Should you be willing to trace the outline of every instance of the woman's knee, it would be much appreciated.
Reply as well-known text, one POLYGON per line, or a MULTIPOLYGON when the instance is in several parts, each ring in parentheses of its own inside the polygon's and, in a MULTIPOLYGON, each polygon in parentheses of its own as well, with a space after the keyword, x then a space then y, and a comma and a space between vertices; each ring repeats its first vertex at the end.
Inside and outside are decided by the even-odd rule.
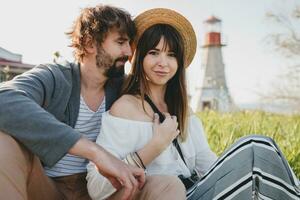
POLYGON ((240 138, 236 143, 237 144, 248 142, 250 141, 253 142, 257 143, 268 144, 272 146, 277 146, 274 144, 276 144, 274 140, 271 137, 262 135, 254 134, 250 134, 252 135, 248 135, 240 138))
POLYGON ((249 139, 260 140, 273 141, 273 139, 271 137, 263 135, 257 134, 252 134, 242 137, 242 139, 245 138, 245 139, 248 138, 249 139))

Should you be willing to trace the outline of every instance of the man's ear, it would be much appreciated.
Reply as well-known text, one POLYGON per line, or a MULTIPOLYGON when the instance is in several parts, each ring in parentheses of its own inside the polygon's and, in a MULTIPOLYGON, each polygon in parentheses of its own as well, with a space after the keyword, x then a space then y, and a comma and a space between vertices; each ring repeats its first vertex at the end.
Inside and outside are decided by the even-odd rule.
POLYGON ((96 44, 97 46, 96 42, 90 37, 87 37, 85 40, 85 47, 84 47, 86 51, 88 54, 92 54, 96 52, 97 51, 96 46, 97 48, 96 44))

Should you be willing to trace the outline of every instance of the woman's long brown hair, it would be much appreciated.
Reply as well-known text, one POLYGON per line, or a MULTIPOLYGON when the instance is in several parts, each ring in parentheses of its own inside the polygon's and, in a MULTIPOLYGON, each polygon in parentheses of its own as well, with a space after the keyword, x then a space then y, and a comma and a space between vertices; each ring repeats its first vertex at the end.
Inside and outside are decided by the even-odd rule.
POLYGON ((163 37, 165 42, 164 47, 169 46, 170 51, 174 52, 177 60, 178 67, 177 71, 173 77, 168 81, 166 89, 165 97, 165 101, 168 108, 168 112, 172 115, 176 115, 178 120, 179 127, 180 133, 180 138, 183 142, 187 136, 186 126, 187 127, 188 104, 188 100, 186 88, 186 79, 184 65, 184 48, 181 36, 179 34, 176 29, 169 25, 163 24, 157 24, 152 26, 145 31, 139 40, 133 59, 131 70, 126 80, 122 90, 122 94, 127 94, 136 95, 141 97, 144 110, 145 110, 144 104, 144 100, 145 94, 150 95, 150 92, 147 79, 143 67, 143 61, 148 52, 153 49, 157 46, 161 38, 163 37))

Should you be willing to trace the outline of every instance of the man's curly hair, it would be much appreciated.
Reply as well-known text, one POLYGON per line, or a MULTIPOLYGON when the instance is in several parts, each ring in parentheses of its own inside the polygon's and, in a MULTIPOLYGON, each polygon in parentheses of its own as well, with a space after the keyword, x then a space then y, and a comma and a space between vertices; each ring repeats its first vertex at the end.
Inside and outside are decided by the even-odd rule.
POLYGON ((99 6, 85 8, 82 10, 80 16, 76 20, 71 30, 66 33, 71 39, 71 43, 70 47, 74 47, 74 55, 76 60, 80 62, 87 53, 85 48, 89 40, 94 41, 99 45, 105 40, 107 34, 111 29, 115 28, 122 34, 127 34, 131 42, 136 33, 136 29, 134 23, 131 18, 131 15, 126 11, 122 9, 116 7, 101 5, 97 5, 99 6))

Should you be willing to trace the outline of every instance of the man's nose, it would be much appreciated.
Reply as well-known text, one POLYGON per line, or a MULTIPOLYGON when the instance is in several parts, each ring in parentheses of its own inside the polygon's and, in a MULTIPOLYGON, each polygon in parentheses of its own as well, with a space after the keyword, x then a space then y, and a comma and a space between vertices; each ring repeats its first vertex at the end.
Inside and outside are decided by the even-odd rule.
POLYGON ((124 51, 123 49, 124 55, 129 57, 132 56, 132 51, 129 43, 128 41, 124 47, 124 51))

